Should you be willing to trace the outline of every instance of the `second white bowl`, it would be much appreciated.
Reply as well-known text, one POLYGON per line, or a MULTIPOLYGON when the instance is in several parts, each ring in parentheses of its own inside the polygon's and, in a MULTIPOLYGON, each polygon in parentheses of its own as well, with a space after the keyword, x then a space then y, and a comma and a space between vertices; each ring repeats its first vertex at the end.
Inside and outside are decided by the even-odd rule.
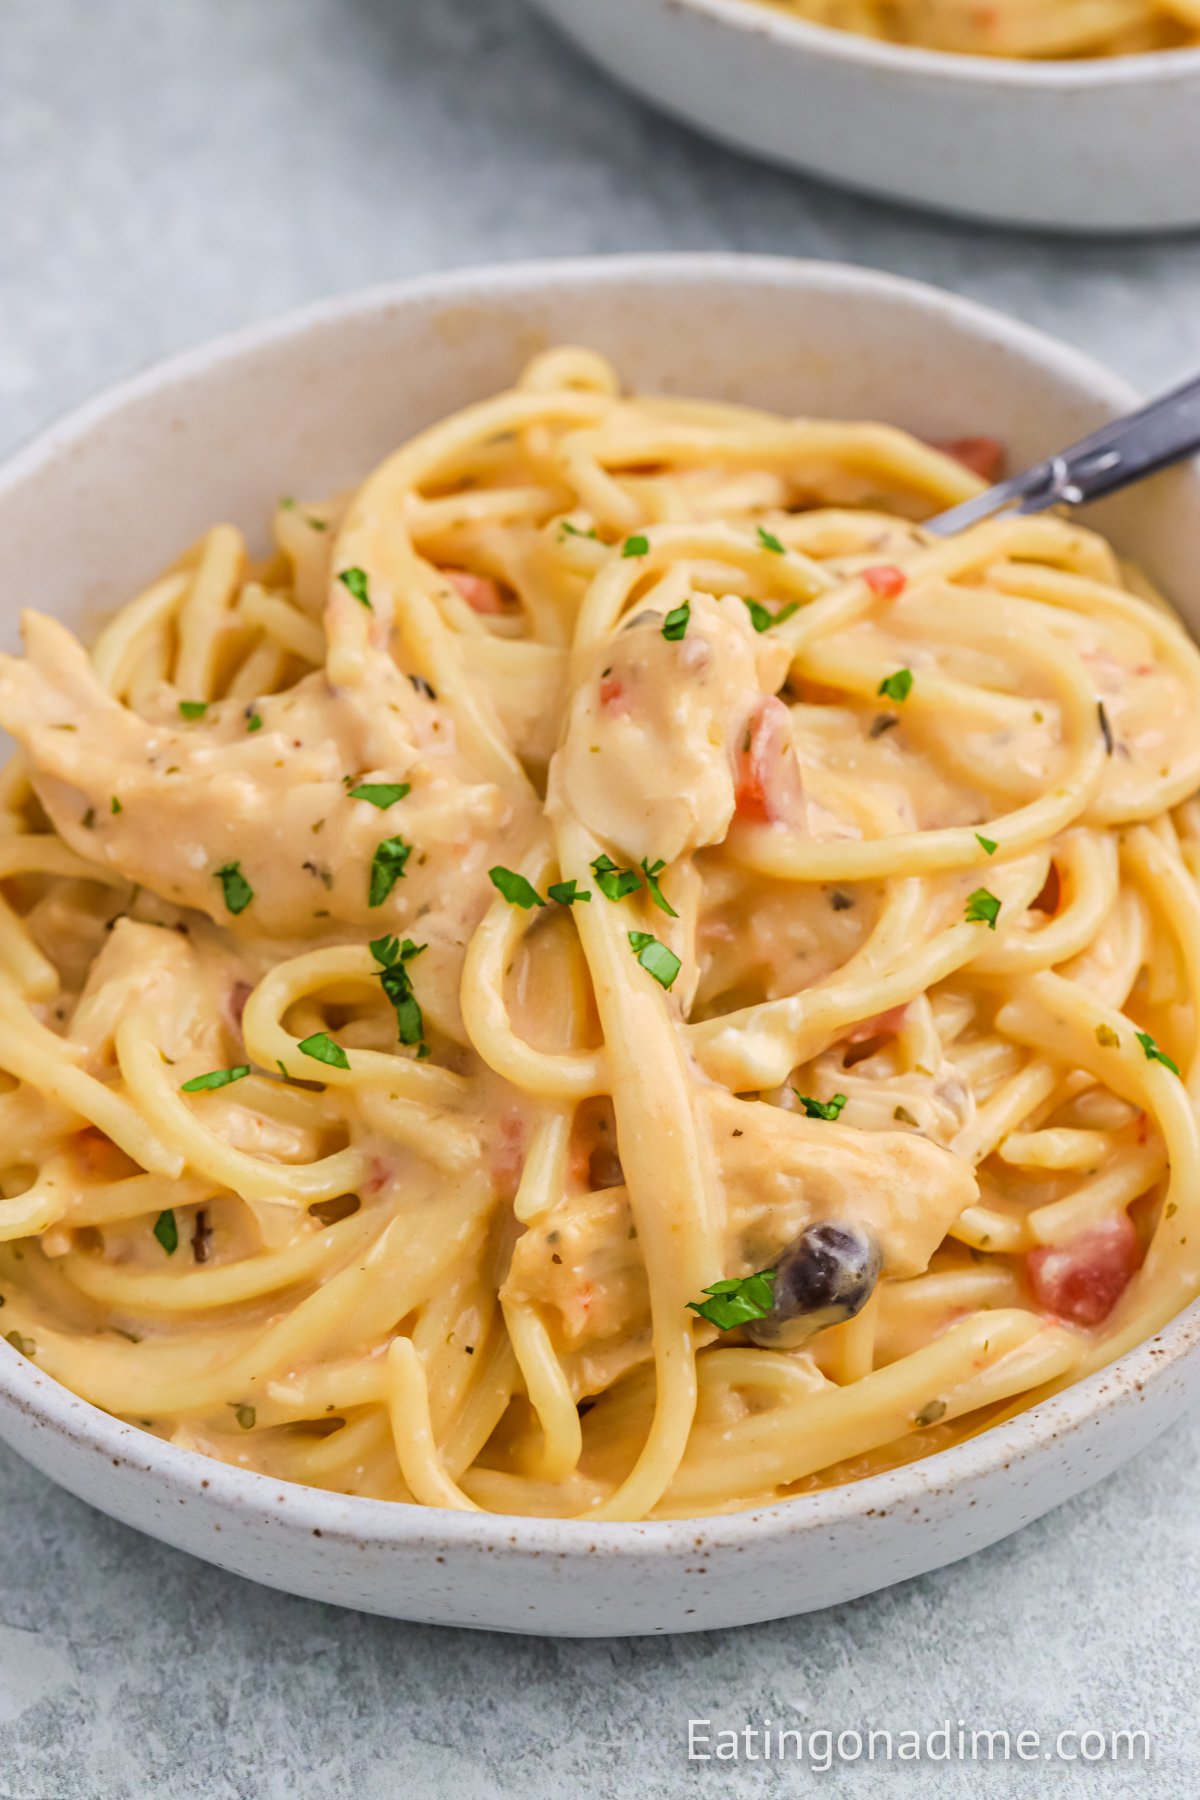
POLYGON ((986 220, 1079 232, 1156 232, 1200 223, 1200 49, 1072 62, 1029 62, 952 55, 887 44, 803 21, 750 0, 533 0, 617 79, 706 133, 779 162, 885 197, 986 220))

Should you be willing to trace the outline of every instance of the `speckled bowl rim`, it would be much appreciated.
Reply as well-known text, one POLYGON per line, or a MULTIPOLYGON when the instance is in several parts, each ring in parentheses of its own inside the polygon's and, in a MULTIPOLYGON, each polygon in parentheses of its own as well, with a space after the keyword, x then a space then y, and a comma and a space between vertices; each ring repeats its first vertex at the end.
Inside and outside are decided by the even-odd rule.
POLYGON ((760 0, 660 0, 671 10, 693 13, 721 27, 770 39, 787 52, 804 52, 813 57, 897 76, 920 76, 954 82, 1055 94, 1143 86, 1149 91, 1161 85, 1200 77, 1200 47, 1136 53, 1117 57, 1047 61, 989 57, 888 43, 799 18, 793 18, 760 0))
MULTIPOLYGON (((266 1519, 285 1504, 289 1526, 322 1538, 443 1551, 457 1547, 531 1557, 632 1554, 671 1558, 701 1542, 710 1550, 778 1544, 840 1524, 898 1512, 920 1513, 954 1488, 973 1485, 1046 1452, 1122 1400, 1141 1395, 1200 1346, 1200 1298, 1146 1340, 1097 1373, 964 1442, 893 1470, 749 1511, 645 1522, 616 1522, 460 1512, 329 1492, 246 1470, 164 1442, 83 1400, 0 1339, 0 1395, 44 1430, 95 1459, 155 1476, 175 1495, 266 1519)), ((747 288, 773 284, 903 301, 957 322, 992 347, 1002 347, 1026 363, 1054 369, 1115 409, 1135 400, 1134 390, 1100 364, 1060 341, 979 304, 917 281, 851 265, 775 257, 701 253, 637 255, 517 262, 420 277, 324 300, 223 335, 153 365, 71 411, 0 462, 0 493, 47 467, 131 403, 281 342, 417 303, 509 300, 549 286, 587 290, 667 277, 744 282, 747 288)))

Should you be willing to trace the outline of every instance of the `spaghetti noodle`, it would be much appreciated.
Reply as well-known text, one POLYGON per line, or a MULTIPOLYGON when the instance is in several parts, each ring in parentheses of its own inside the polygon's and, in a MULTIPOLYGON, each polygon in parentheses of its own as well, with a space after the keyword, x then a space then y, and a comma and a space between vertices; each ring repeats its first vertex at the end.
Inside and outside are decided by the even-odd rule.
POLYGON ((1199 1289, 1200 656, 1171 612, 1089 531, 1054 518, 1001 520, 939 543, 917 521, 978 491, 987 441, 936 449, 885 426, 783 419, 731 405, 623 396, 599 356, 570 348, 539 356, 514 389, 424 431, 339 502, 280 505, 264 561, 219 524, 103 630, 90 657, 60 623, 27 614, 25 658, 0 658, 0 719, 21 745, 0 793, 0 1321, 11 1345, 92 1403, 180 1445, 286 1480, 433 1506, 606 1519, 694 1515, 751 1506, 929 1454, 1104 1364, 1170 1319, 1199 1289))
POLYGON ((819 24, 885 41, 962 54, 1015 58, 1094 58, 1200 45, 1200 0, 991 0, 985 5, 973 0, 770 0, 771 4, 819 24))

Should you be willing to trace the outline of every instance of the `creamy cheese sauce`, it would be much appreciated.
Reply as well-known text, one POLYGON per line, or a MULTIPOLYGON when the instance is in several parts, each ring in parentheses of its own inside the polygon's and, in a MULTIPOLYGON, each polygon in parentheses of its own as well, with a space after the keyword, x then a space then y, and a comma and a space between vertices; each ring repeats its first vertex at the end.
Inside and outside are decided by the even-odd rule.
POLYGON ((939 544, 918 521, 977 490, 1000 453, 987 439, 934 448, 886 427, 782 419, 720 404, 619 396, 613 371, 588 351, 541 356, 513 390, 429 429, 337 503, 280 504, 266 558, 219 525, 107 626, 89 655, 60 623, 28 613, 23 658, 0 658, 0 720, 18 742, 0 814, 0 1296, 8 1344, 90 1401, 174 1442, 282 1479, 434 1506, 610 1518, 696 1514, 760 1504, 927 1454, 1106 1362, 1158 1327, 1200 1287, 1196 989, 1200 974, 1200 657, 1170 611, 1090 532, 1055 519, 999 521, 939 544))

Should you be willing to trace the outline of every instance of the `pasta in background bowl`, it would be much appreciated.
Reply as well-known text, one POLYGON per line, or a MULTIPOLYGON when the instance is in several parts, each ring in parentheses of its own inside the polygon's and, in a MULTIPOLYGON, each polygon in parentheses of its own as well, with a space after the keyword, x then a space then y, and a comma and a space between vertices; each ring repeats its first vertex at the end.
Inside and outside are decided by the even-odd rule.
POLYGON ((1070 232, 1155 232, 1200 223, 1200 47, 1131 50, 1125 54, 1072 56, 1066 30, 1057 56, 1032 53, 1056 21, 1145 20, 1148 0, 1006 0, 985 9, 950 0, 889 8, 847 0, 840 13, 828 3, 816 23, 807 0, 604 0, 532 0, 617 80, 707 134, 780 163, 886 198, 983 220, 1070 232), (992 54, 972 54, 972 21, 984 16, 997 22, 992 54), (873 21, 909 20, 913 41, 897 42, 863 32, 873 21), (862 30, 836 28, 831 19, 858 22, 862 30))
MULTIPOLYGON (((1165 816, 1194 790, 1196 652, 1087 531, 1044 519, 928 547, 914 521, 979 479, 925 442, 992 430, 1020 461, 1091 424, 1122 397, 1070 354, 924 290, 858 273, 728 259, 651 260, 470 276, 331 307, 165 369, 16 464, 0 494, 9 585, 56 513, 74 521, 36 596, 49 613, 110 605, 214 514, 232 520, 101 631, 93 665, 49 618, 0 675, 0 709, 27 749, 37 800, 10 774, 3 1045, 25 1080, 0 1101, 36 1178, 6 1180, 4 1432, 38 1463, 120 1516, 278 1585, 416 1617, 564 1632, 682 1628, 817 1606, 987 1542, 1133 1451, 1181 1404, 1193 1287, 1188 1099, 1191 879, 1165 816), (274 551, 246 567, 236 534, 284 485, 274 551), (796 425, 741 409, 769 401, 775 412, 884 418, 887 427, 796 425), (433 426, 333 508, 302 496, 347 490, 363 462, 433 426), (618 397, 612 365, 648 398, 618 397), (245 407, 275 428, 250 442, 245 407)), ((1196 529, 1194 476, 1180 473, 1109 509, 1114 538, 1162 580, 1196 529)))
POLYGON ((968 55, 1026 58, 1093 57, 1138 54, 1200 45, 1200 7, 1192 0, 1042 0, 997 0, 983 7, 972 0, 764 0, 814 23, 885 41, 968 55))

